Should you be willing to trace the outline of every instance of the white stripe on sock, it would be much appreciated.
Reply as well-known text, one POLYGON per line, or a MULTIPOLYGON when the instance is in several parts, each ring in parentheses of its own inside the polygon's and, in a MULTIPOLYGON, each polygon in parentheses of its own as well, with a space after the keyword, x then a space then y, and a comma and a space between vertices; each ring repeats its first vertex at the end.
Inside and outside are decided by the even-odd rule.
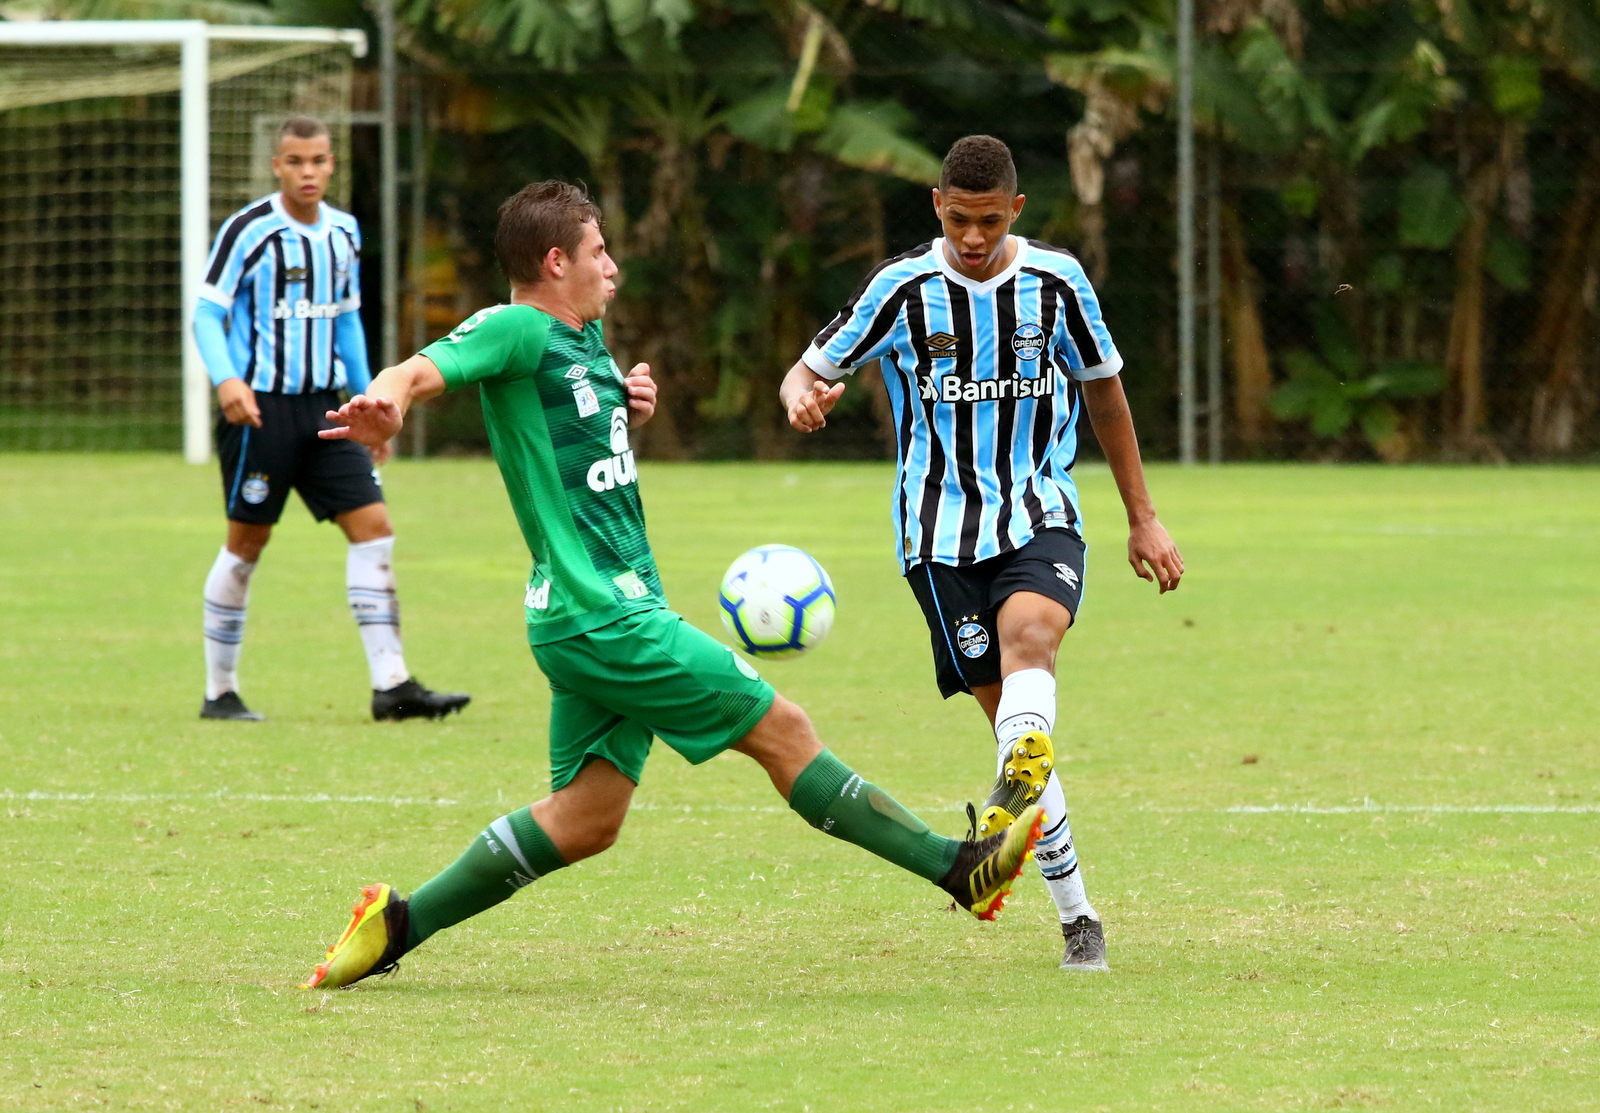
POLYGON ((503 816, 493 821, 489 826, 489 830, 509 849, 524 871, 530 877, 536 879, 541 875, 532 870, 521 849, 507 816, 503 816))
POLYGON ((371 685, 374 690, 388 690, 404 682, 411 676, 404 660, 399 625, 400 617, 392 565, 393 535, 370 541, 350 544, 347 557, 347 602, 358 627, 368 661, 371 685))
POLYGON ((215 699, 227 692, 238 690, 237 668, 245 629, 250 580, 257 563, 242 560, 223 545, 207 577, 203 590, 203 632, 206 667, 206 699, 215 699))

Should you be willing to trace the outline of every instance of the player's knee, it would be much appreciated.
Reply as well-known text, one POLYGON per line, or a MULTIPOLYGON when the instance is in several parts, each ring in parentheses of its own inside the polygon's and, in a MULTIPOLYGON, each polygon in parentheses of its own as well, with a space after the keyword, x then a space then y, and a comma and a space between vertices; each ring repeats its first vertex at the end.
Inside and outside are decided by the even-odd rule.
POLYGON ((563 833, 559 849, 569 863, 600 854, 612 847, 618 840, 622 824, 621 816, 592 815, 584 818, 582 822, 574 824, 563 833))
POLYGON ((260 558, 261 554, 270 538, 270 532, 251 532, 242 536, 230 535, 226 545, 227 551, 245 563, 256 563, 260 558))
POLYGON ((748 737, 757 743, 760 749, 771 752, 780 752, 807 744, 815 737, 814 729, 808 715, 801 707, 778 694, 768 711, 748 737))
POLYGON ((1053 621, 1037 619, 1020 622, 1003 632, 1001 638, 1001 648, 1006 657, 1026 667, 1051 667, 1066 629, 1071 621, 1070 613, 1063 610, 1066 620, 1066 625, 1053 621))

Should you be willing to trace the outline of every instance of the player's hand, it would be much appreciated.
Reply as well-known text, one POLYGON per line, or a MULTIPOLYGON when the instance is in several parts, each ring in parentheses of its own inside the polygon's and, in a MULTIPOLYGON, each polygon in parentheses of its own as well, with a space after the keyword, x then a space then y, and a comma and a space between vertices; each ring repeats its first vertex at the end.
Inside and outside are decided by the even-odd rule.
POLYGON ((630 371, 624 381, 629 400, 631 428, 641 426, 652 417, 656 407, 657 387, 651 375, 651 369, 647 363, 638 363, 630 371))
POLYGON ((385 445, 403 427, 403 418, 399 406, 394 400, 384 397, 370 397, 364 394, 356 394, 337 410, 327 411, 326 418, 338 427, 317 431, 321 439, 348 439, 375 449, 385 445))
POLYGON ((1162 594, 1177 588, 1184 571, 1183 559, 1167 531, 1156 518, 1152 517, 1131 527, 1128 548, 1128 560, 1136 574, 1147 581, 1158 583, 1162 594))
POLYGON ((392 456, 393 448, 393 442, 387 440, 380 444, 369 448, 369 453, 374 467, 381 467, 387 463, 392 456))
POLYGON ((219 405, 226 421, 235 425, 248 425, 259 429, 262 425, 260 410, 255 398, 255 392, 241 379, 235 377, 224 380, 216 389, 219 405))
POLYGON ((792 427, 799 431, 809 433, 826 426, 826 416, 832 409, 844 391, 846 384, 840 383, 829 384, 826 380, 819 380, 812 385, 811 389, 796 396, 788 405, 788 420, 792 427))

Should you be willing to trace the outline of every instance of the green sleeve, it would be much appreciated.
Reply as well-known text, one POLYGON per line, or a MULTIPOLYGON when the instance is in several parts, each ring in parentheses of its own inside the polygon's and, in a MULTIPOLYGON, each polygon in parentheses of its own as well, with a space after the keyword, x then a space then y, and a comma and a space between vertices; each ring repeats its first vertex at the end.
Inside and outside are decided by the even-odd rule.
POLYGON ((503 376, 529 372, 538 366, 549 332, 549 318, 543 313, 526 306, 496 305, 474 313, 445 337, 423 349, 422 353, 438 367, 449 390, 503 376))

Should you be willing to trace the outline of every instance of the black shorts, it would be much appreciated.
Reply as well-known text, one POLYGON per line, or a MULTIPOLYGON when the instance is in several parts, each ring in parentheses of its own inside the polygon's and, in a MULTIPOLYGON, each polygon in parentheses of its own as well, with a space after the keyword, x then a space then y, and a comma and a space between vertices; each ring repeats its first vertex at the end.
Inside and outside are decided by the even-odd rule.
POLYGON ((219 415, 216 432, 227 518, 241 523, 271 525, 279 520, 291 488, 297 491, 316 520, 323 521, 384 499, 367 448, 349 440, 322 440, 316 431, 333 427, 324 414, 340 405, 338 392, 325 391, 306 394, 290 395, 257 392, 255 398, 261 413, 261 428, 231 424, 219 415))
POLYGON ((997 612, 1008 597, 1019 590, 1038 593, 1061 603, 1076 617, 1082 594, 1086 547, 1077 533, 1067 529, 1044 529, 1020 549, 975 564, 959 567, 928 562, 913 567, 906 576, 929 625, 938 686, 945 698, 1002 680, 996 621, 997 612))

